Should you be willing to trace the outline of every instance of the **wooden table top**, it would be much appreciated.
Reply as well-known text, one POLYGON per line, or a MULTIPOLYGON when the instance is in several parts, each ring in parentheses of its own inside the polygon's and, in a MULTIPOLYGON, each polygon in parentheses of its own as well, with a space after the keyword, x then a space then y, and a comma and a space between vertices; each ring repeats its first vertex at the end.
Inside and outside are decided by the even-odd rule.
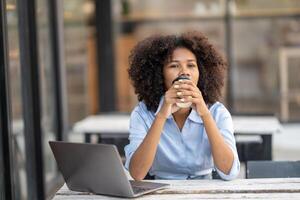
MULTIPOLYGON (((256 199, 300 199, 300 178, 272 178, 270 179, 237 179, 232 181, 214 180, 151 180, 154 182, 167 183, 171 185, 168 188, 156 191, 134 199, 173 199, 243 199, 247 198, 256 199)), ((70 191, 64 183, 62 188, 57 192, 54 198, 55 200, 78 199, 86 199, 88 200, 93 199, 97 200, 108 199, 123 199, 125 198, 120 198, 101 195, 95 195, 90 193, 70 191)))

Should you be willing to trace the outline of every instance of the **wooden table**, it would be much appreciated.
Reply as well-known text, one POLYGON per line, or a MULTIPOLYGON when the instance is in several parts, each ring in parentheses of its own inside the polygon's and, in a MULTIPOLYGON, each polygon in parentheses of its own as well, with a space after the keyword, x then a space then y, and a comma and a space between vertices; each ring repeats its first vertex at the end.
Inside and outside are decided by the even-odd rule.
MULTIPOLYGON (((129 130, 129 125, 130 115, 126 114, 108 114, 104 115, 98 115, 90 116, 76 123, 73 128, 73 132, 84 134, 85 142, 90 143, 93 135, 97 136, 100 143, 103 138, 128 138, 129 130)), ((242 136, 241 140, 242 139, 247 137, 244 136, 256 136, 262 139, 262 145, 261 155, 263 155, 264 160, 272 160, 272 135, 281 132, 282 127, 280 123, 276 117, 272 116, 256 116, 236 115, 232 116, 235 132, 236 137, 242 136)), ((241 138, 237 138, 237 143, 238 141, 241 138)))
MULTIPOLYGON (((154 182, 170 183, 169 187, 135 199, 151 199, 155 200, 160 199, 168 199, 172 200, 179 199, 249 199, 247 198, 256 199, 300 199, 300 178, 287 178, 283 179, 237 179, 232 181, 212 180, 155 180, 154 182)), ((90 193, 82 192, 78 192, 70 191, 65 184, 55 195, 54 200, 81 199, 93 199, 97 200, 108 199, 121 199, 119 198, 100 195, 94 195, 90 193)))

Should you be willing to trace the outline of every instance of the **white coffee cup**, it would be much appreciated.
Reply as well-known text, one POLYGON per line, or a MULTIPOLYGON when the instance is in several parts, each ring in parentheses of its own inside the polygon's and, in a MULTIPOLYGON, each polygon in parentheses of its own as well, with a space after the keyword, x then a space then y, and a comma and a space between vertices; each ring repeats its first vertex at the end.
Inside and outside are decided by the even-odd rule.
MULTIPOLYGON (((181 108, 187 108, 191 106, 193 104, 190 102, 180 102, 175 104, 177 105, 177 106, 181 108)), ((189 77, 184 75, 181 75, 175 79, 172 83, 174 84, 175 81, 184 80, 190 80, 190 79, 189 77)))

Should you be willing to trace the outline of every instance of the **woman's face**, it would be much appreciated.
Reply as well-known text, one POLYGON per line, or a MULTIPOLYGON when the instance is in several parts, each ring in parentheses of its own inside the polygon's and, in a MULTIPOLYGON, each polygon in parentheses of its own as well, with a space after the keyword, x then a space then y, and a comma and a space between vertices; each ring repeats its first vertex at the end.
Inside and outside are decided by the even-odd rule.
POLYGON ((177 78, 178 76, 183 75, 188 76, 192 82, 196 85, 197 85, 199 77, 199 72, 196 58, 194 54, 189 50, 188 49, 183 47, 179 47, 174 50, 172 54, 171 59, 167 61, 163 68, 164 83, 165 85, 166 90, 168 90, 172 85, 173 80, 177 78))

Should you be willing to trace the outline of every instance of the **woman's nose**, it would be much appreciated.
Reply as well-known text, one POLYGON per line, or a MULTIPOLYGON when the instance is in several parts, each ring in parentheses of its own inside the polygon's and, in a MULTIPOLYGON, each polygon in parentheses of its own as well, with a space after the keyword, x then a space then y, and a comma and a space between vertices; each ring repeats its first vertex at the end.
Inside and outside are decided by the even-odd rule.
POLYGON ((189 71, 187 66, 183 66, 181 69, 180 75, 184 75, 190 77, 191 73, 190 75, 190 71, 189 71))

